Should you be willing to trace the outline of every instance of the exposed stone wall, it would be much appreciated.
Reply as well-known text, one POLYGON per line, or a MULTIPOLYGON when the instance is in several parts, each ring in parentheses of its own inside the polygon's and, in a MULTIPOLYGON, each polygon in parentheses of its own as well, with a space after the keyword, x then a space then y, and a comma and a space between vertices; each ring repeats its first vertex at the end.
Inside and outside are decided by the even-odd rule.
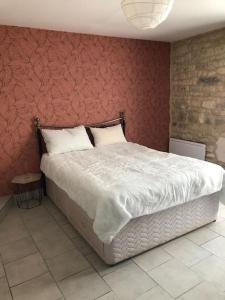
POLYGON ((171 136, 174 137, 203 143, 207 145, 207 160, 219 163, 225 167, 225 27, 224 29, 208 33, 178 42, 173 43, 171 49, 171 136))

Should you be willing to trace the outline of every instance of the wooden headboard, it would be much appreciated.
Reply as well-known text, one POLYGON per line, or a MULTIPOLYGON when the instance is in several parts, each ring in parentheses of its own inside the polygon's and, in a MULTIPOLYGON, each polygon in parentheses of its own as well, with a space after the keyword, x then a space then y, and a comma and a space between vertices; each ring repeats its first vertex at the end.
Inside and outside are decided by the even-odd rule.
MULTIPOLYGON (((34 120, 34 124, 38 140, 39 154, 41 158, 43 154, 47 152, 44 140, 41 133, 41 129, 52 129, 59 130, 61 129, 72 128, 80 125, 76 124, 68 126, 64 126, 60 125, 61 126, 53 125, 43 125, 39 117, 35 117, 34 120)), ((125 134, 126 121, 125 120, 125 114, 124 112, 120 112, 118 118, 111 120, 98 123, 94 124, 84 125, 91 141, 94 145, 94 140, 90 130, 89 128, 91 127, 102 128, 114 126, 120 124, 121 124, 124 134, 125 134)))

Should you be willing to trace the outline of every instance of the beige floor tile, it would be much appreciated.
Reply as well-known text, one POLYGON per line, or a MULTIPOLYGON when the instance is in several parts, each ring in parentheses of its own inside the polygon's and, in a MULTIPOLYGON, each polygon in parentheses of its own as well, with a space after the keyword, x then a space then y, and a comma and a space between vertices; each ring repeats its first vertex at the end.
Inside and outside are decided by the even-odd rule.
POLYGON ((68 251, 53 258, 47 259, 46 261, 53 276, 57 281, 64 279, 64 278, 82 271, 88 268, 90 265, 86 259, 75 249, 73 249, 68 251))
POLYGON ((19 212, 22 211, 18 209, 13 207, 14 208, 11 208, 6 216, 5 216, 0 225, 0 228, 5 227, 10 227, 12 226, 13 228, 18 225, 22 225, 23 222, 21 216, 19 212))
MULTIPOLYGON (((62 213, 50 201, 45 200, 42 206, 29 210, 24 210, 13 208, 0 225, 0 252, 7 271, 7 275, 11 285, 15 285, 11 289, 15 300, 116 300, 173 300, 176 296, 180 300, 225 300, 221 291, 225 291, 225 238, 217 236, 220 234, 225 236, 225 221, 216 222, 169 243, 163 246, 149 251, 134 258, 111 267, 107 265, 99 258, 88 244, 73 228, 62 213), (48 271, 46 266, 40 255, 39 249, 46 259, 50 271, 64 292, 64 298, 48 271), (37 244, 37 248, 29 235, 29 231, 37 244), (90 263, 99 274, 99 275, 91 268, 90 263), (177 259, 171 258, 171 256, 177 257, 177 259), (26 227, 22 224, 24 220, 26 227), (202 284, 204 280, 208 282, 202 284), (83 253, 83 257, 79 252, 83 253)), ((12 300, 4 272, 4 268, 0 266, 0 299, 12 300)), ((220 207, 220 218, 225 217, 225 207, 220 207)))
POLYGON ((90 268, 77 274, 69 277, 59 282, 59 285, 64 295, 68 300, 77 299, 85 299, 90 300, 95 299, 105 294, 111 290, 109 288, 104 281, 93 269, 90 268))
POLYGON ((73 238, 79 236, 79 234, 73 227, 70 223, 66 223, 66 224, 61 225, 61 227, 66 234, 69 238, 73 238))
POLYGON ((104 276, 119 269, 124 266, 132 262, 131 260, 128 260, 124 262, 119 263, 113 266, 108 265, 104 263, 104 261, 100 258, 99 257, 96 253, 92 253, 86 256, 87 259, 94 268, 100 275, 100 276, 104 276))
POLYGON ((47 273, 39 277, 37 277, 31 280, 19 285, 12 288, 12 292, 14 299, 15 300, 58 300, 62 295, 61 293, 54 282, 49 273, 47 273))
POLYGON ((47 210, 49 213, 51 208, 55 208, 55 205, 52 200, 51 200, 47 197, 45 196, 43 199, 42 204, 47 210))
POLYGON ((53 236, 57 236, 55 235, 61 234, 61 236, 64 232, 63 231, 57 223, 53 220, 51 220, 51 221, 47 223, 42 227, 36 227, 32 230, 30 230, 31 235, 35 242, 37 242, 41 240, 50 238, 53 236))
POLYGON ((218 233, 220 235, 225 236, 225 221, 221 221, 217 222, 214 222, 210 224, 207 226, 208 228, 216 233, 218 233))
POLYGON ((167 252, 175 258, 179 260, 187 266, 190 266, 195 264, 206 257, 210 256, 212 254, 206 250, 195 244, 191 241, 185 238, 182 237, 170 242, 164 246, 163 247, 167 252))
POLYGON ((61 225, 66 224, 68 224, 68 220, 63 213, 59 211, 56 211, 53 213, 50 212, 50 213, 54 219, 55 219, 57 223, 61 225))
POLYGON ((52 201, 50 201, 45 205, 44 205, 47 210, 49 214, 53 216, 54 215, 59 215, 59 214, 63 215, 62 213, 52 201))
POLYGON ((192 289, 188 292, 186 293, 182 296, 177 299, 182 300, 225 300, 225 294, 221 292, 218 292, 216 288, 212 285, 207 282, 203 282, 192 289))
POLYGON ((2 258, 3 263, 7 263, 24 257, 26 256, 34 253, 37 252, 37 249, 34 243, 30 237, 26 237, 24 238, 19 240, 0 246, 0 251, 2 258))
POLYGON ((35 253, 24 258, 12 262, 5 265, 5 268, 10 287, 21 283, 31 279, 44 273, 47 272, 47 268, 42 258, 39 253, 35 253))
POLYGON ((43 205, 27 210, 23 210, 22 218, 25 224, 26 224, 29 226, 31 223, 32 225, 35 224, 39 225, 42 221, 43 222, 42 224, 46 223, 46 221, 48 221, 53 218, 52 217, 44 207, 45 206, 41 206, 43 205))
POLYGON ((193 242, 198 245, 201 245, 209 241, 218 237, 218 234, 205 227, 198 229, 186 235, 185 234, 185 238, 187 238, 193 242))
POLYGON ((70 239, 63 233, 58 233, 55 235, 50 236, 46 239, 36 241, 37 245, 37 246, 39 249, 44 258, 50 258, 66 252, 66 251, 74 248, 74 245, 70 239))
POLYGON ((72 241, 77 249, 84 255, 85 255, 85 256, 94 252, 94 251, 91 247, 81 236, 76 236, 78 237, 72 238, 72 241))
POLYGON ((38 206, 31 209, 24 209, 22 210, 21 208, 21 213, 22 217, 25 221, 29 219, 35 218, 36 217, 38 218, 44 216, 49 215, 48 211, 46 209, 43 205, 39 206, 38 206))
POLYGON ((200 277, 182 263, 179 261, 174 259, 169 261, 154 269, 148 272, 151 277, 164 289, 173 297, 177 297, 184 293, 186 291, 198 284, 201 280, 200 277))
POLYGON ((191 268, 197 274, 203 279, 207 281, 212 282, 218 289, 223 290, 225 291, 225 259, 221 259, 213 255, 212 256, 203 260, 191 268))
POLYGON ((202 247, 203 247, 212 253, 219 257, 224 258, 225 258, 225 238, 221 236, 214 239, 202 245, 202 247))
POLYGON ((44 205, 47 210, 51 215, 58 214, 63 214, 61 211, 55 204, 52 200, 50 200, 46 202, 45 205, 44 205))
POLYGON ((112 292, 110 292, 101 297, 96 299, 97 300, 119 300, 117 296, 112 292))
POLYGON ((137 300, 171 300, 175 299, 173 298, 160 287, 158 286, 157 286, 153 288, 152 289, 136 299, 137 300))
POLYGON ((33 231, 38 228, 42 228, 47 224, 50 222, 54 222, 54 218, 50 215, 46 213, 46 214, 39 216, 31 217, 24 221, 24 222, 26 226, 29 231, 33 231))
POLYGON ((103 277, 108 284, 111 288, 113 292, 117 295, 119 299, 124 300, 128 300, 126 299, 132 300, 143 294, 148 290, 155 286, 156 284, 149 276, 134 263, 132 263, 120 268, 120 269, 109 274, 103 277))
POLYGON ((14 224, 12 224, 8 226, 5 225, 5 223, 1 223, 0 226, 0 245, 3 245, 29 236, 29 234, 25 227, 22 223, 14 224))
POLYGON ((154 268, 171 259, 173 258, 166 252, 162 249, 163 248, 158 247, 142 254, 134 258, 133 257, 133 261, 140 266, 143 270, 148 271, 154 268))
POLYGON ((0 280, 0 299, 3 300, 12 300, 12 299, 8 285, 7 281, 5 277, 1 277, 0 280))

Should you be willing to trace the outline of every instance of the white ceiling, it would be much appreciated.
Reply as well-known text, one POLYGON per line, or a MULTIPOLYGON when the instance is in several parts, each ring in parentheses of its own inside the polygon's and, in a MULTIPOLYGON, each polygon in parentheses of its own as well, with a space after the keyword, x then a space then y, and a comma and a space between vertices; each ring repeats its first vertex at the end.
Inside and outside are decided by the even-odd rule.
POLYGON ((121 0, 0 0, 0 24, 5 25, 11 25, 73 32, 94 34, 110 36, 153 40, 166 41, 174 41, 219 28, 225 27, 225 0, 175 0, 175 5, 168 19, 157 28, 153 30, 143 31, 137 29, 127 22, 120 7, 121 0))

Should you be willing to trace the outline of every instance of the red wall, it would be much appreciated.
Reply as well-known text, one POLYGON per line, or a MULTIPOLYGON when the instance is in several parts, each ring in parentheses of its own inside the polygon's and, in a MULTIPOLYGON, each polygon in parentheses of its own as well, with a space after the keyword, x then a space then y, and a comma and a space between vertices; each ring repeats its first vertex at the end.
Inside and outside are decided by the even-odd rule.
POLYGON ((38 171, 39 165, 36 140, 32 122, 34 116, 39 116, 44 123, 53 124, 62 124, 89 123, 107 120, 118 116, 119 111, 125 111, 127 119, 127 137, 131 141, 162 150, 167 150, 169 133, 169 79, 170 57, 170 45, 165 43, 104 37, 12 27, 0 26, 0 195, 10 194, 11 188, 10 181, 16 175, 29 171, 38 171))

